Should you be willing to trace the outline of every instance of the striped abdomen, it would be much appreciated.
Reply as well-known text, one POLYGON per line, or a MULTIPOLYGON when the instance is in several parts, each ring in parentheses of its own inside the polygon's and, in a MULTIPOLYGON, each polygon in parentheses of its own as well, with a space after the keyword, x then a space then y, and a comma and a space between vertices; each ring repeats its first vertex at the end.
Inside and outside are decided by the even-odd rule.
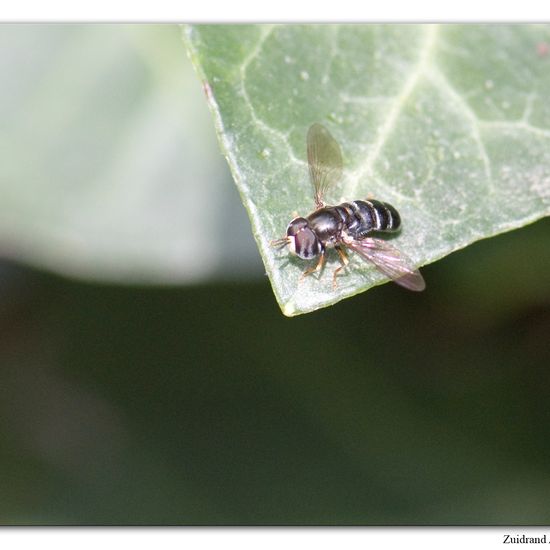
POLYGON ((375 200, 359 200, 343 203, 335 207, 345 221, 347 234, 356 239, 364 238, 367 234, 373 231, 394 232, 399 230, 401 223, 400 216, 394 207, 387 203, 375 200))

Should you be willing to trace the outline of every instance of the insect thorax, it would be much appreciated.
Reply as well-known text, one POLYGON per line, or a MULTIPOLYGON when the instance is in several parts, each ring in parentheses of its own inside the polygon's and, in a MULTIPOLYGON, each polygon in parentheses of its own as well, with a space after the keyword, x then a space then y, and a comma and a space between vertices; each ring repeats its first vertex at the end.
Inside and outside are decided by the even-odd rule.
POLYGON ((345 227, 345 213, 341 212, 339 207, 324 207, 314 212, 307 217, 310 226, 324 246, 333 244, 339 237, 342 231, 345 227))

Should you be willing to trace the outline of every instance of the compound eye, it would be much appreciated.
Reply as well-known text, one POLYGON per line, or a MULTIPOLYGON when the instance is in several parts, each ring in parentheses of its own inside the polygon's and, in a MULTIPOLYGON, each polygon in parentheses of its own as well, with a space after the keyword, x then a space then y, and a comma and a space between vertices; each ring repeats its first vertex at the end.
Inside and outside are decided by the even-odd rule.
POLYGON ((308 226, 308 221, 304 218, 296 218, 290 222, 287 229, 287 236, 292 237, 297 235, 297 234, 308 226))
POLYGON ((307 228, 302 230, 295 238, 295 249, 298 256, 303 259, 310 259, 316 257, 321 251, 320 243, 316 235, 311 229, 307 228))

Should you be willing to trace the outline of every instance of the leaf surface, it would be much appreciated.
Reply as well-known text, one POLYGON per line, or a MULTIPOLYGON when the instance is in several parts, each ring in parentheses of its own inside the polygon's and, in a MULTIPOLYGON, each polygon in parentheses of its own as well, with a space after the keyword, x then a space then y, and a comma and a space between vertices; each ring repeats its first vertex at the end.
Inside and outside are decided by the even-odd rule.
POLYGON ((201 25, 184 27, 184 39, 207 94, 222 147, 251 220, 253 231, 278 302, 286 315, 295 315, 326 306, 388 280, 370 265, 355 256, 335 291, 332 287, 332 272, 338 265, 335 253, 319 279, 313 276, 300 280, 301 273, 310 265, 270 246, 270 241, 284 235, 287 224, 295 214, 306 215, 314 208, 306 158, 306 130, 316 121, 326 126, 342 147, 345 174, 327 198, 332 203, 371 196, 394 205, 402 215, 403 231, 391 242, 421 267, 481 239, 526 225, 550 213, 550 105, 546 99, 550 84, 550 27, 542 25, 201 25))

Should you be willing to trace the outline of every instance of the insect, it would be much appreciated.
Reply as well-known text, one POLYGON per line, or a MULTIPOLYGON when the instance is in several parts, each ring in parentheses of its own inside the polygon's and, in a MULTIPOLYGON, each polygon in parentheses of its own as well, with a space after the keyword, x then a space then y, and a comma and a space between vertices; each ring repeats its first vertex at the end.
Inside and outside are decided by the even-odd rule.
POLYGON ((385 240, 370 236, 374 233, 395 234, 401 227, 400 215, 392 205, 381 201, 368 199, 345 202, 335 206, 326 205, 324 199, 325 192, 341 178, 343 165, 340 147, 338 143, 323 125, 316 123, 309 128, 307 136, 307 154, 310 179, 314 190, 315 210, 306 217, 297 217, 289 223, 285 237, 271 242, 272 246, 281 248, 288 245, 291 253, 306 261, 319 257, 317 265, 304 271, 302 278, 323 269, 326 259, 327 249, 334 248, 338 254, 341 265, 333 272, 333 288, 337 287, 337 275, 350 263, 346 251, 351 250, 374 265, 377 269, 396 283, 410 290, 421 291, 425 289, 425 282, 421 274, 413 265, 411 260, 385 240))

